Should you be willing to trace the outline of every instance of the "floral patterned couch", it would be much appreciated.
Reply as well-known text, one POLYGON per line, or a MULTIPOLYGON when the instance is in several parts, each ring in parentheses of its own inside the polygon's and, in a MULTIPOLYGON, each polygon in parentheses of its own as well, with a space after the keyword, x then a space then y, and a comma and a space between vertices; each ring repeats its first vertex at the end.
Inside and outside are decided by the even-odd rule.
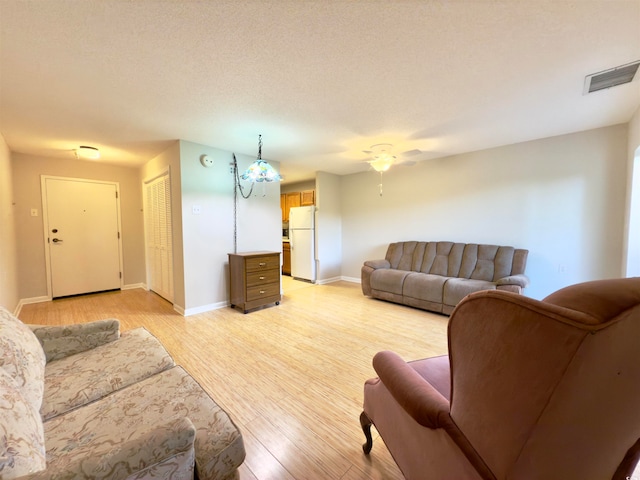
POLYGON ((159 341, 143 328, 120 333, 119 322, 113 319, 63 327, 27 326, 0 306, 0 479, 98 478, 121 479, 147 478, 198 479, 238 479, 237 467, 244 461, 245 453, 241 434, 230 418, 209 396, 187 372, 175 363, 159 341))

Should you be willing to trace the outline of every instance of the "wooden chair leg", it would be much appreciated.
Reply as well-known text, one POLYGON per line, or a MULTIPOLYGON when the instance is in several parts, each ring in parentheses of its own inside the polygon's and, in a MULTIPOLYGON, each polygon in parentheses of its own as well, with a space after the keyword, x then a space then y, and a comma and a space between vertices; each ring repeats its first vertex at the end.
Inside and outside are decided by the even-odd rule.
POLYGON ((363 410, 360 416, 360 423, 363 431, 366 438, 366 442, 362 447, 365 454, 369 454, 372 448, 372 443, 371 428, 372 422, 363 410))

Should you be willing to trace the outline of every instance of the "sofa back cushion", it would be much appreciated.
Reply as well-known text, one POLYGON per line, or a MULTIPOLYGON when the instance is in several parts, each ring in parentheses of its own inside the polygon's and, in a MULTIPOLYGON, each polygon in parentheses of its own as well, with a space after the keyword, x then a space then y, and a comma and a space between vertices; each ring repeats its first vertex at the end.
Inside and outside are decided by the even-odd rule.
POLYGON ((408 241, 391 243, 388 248, 386 258, 393 269, 419 272, 450 277, 466 278, 475 280, 494 281, 507 276, 524 273, 528 251, 507 246, 456 243, 447 241, 427 242, 408 241))
POLYGON ((38 410, 25 397, 13 378, 4 370, 0 368, 0 478, 7 480, 43 470, 46 466, 46 458, 44 442, 43 424, 38 410))
POLYGON ((0 369, 11 378, 26 400, 30 402, 38 412, 42 404, 44 387, 44 371, 46 362, 44 352, 37 338, 29 328, 5 309, 0 306, 0 369))

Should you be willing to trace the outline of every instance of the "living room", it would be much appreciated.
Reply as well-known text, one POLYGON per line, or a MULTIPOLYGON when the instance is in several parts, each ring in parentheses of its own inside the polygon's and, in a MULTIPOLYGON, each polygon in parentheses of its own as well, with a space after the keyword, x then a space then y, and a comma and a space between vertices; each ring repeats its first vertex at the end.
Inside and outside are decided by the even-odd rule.
MULTIPOLYGON (((274 120, 264 113, 275 109, 259 101, 271 92, 263 86, 254 91, 261 72, 231 89, 246 92, 247 102, 234 105, 244 129, 216 132, 208 113, 222 125, 234 116, 217 114, 215 102, 192 113, 202 120, 199 129, 159 127, 152 135, 148 126, 133 129, 139 138, 125 135, 112 145, 112 162, 77 161, 71 150, 86 142, 99 144, 109 159, 109 132, 120 129, 95 119, 89 104, 110 88, 94 76, 84 77, 85 88, 77 120, 69 124, 80 133, 58 133, 55 106, 66 112, 70 104, 52 99, 63 89, 63 75, 47 85, 46 67, 32 59, 3 65, 0 148, 0 305, 16 313, 27 304, 50 304, 42 210, 41 175, 81 178, 119 183, 122 227, 123 290, 144 290, 146 283, 143 182, 169 170, 171 177, 174 223, 174 296, 171 306, 182 323, 202 313, 229 310, 228 253, 247 250, 281 251, 279 183, 258 184, 252 197, 237 201, 237 235, 234 231, 234 179, 229 166, 235 153, 242 171, 256 158, 258 133, 263 135, 263 157, 285 176, 286 186, 312 179, 315 183, 318 227, 318 282, 307 289, 325 293, 333 284, 362 301, 357 285, 364 260, 383 258, 389 243, 402 240, 440 240, 507 245, 530 250, 526 273, 532 280, 524 295, 538 300, 565 286, 591 280, 640 275, 640 231, 634 190, 640 151, 640 90, 637 76, 631 83, 582 96, 583 76, 640 59, 640 34, 637 29, 639 2, 594 2, 574 24, 566 19, 584 7, 580 2, 548 2, 543 7, 502 4, 502 13, 519 17, 519 24, 499 31, 515 33, 529 15, 537 20, 536 29, 549 24, 549 31, 521 30, 532 45, 539 39, 541 58, 554 49, 567 48, 563 58, 578 58, 580 76, 548 80, 556 72, 566 73, 557 62, 548 61, 544 83, 513 84, 495 78, 507 100, 479 92, 477 104, 465 97, 438 119, 427 102, 417 106, 430 121, 405 120, 393 106, 408 107, 407 99, 384 93, 406 85, 383 74, 378 86, 357 97, 359 83, 336 87, 336 91, 346 89, 359 100, 315 120, 312 112, 321 106, 316 96, 302 110, 313 129, 323 130, 332 116, 337 123, 344 109, 362 106, 361 119, 384 117, 379 122, 369 120, 327 146, 323 154, 355 170, 344 173, 313 156, 313 150, 325 148, 321 141, 304 137, 299 116, 287 123, 288 109, 274 120), (375 142, 391 141, 403 152, 416 147, 425 154, 413 162, 399 162, 381 175, 370 168, 362 151, 375 142), (552 90, 568 85, 575 89, 566 103, 550 105, 542 101, 552 90), (35 95, 44 107, 38 110, 15 108, 25 96, 35 95), (153 155, 137 155, 136 144, 151 137, 153 155), (33 125, 32 143, 17 144, 23 125, 33 125), (337 147, 350 151, 354 137, 361 156, 344 157, 337 147), (522 122, 504 123, 504 118, 517 119, 519 110, 532 103, 542 107, 521 112, 522 122), (297 156, 309 159, 305 176, 298 176, 297 156), (205 168, 199 161, 203 154, 213 159, 213 167, 205 168), (597 27, 610 35, 588 38, 597 27), (29 88, 14 95, 21 78, 29 88), (487 131, 504 133, 500 140, 484 135, 487 131), (450 140, 454 137, 467 137, 464 146, 450 140), (122 158, 136 157, 132 164, 118 161, 122 158), (55 117, 52 124, 43 124, 44 117, 55 117), (412 135, 424 141, 406 141, 412 135), (283 146, 293 145, 285 156, 283 146), (572 102, 582 102, 578 112, 572 102), (92 132, 86 125, 99 124, 92 132)), ((31 15, 44 24, 47 14, 18 10, 3 1, 2 35, 24 27, 31 15), (19 23, 7 26, 7 18, 19 23)), ((399 20, 396 9, 420 8, 432 2, 399 2, 403 7, 370 2, 380 12, 367 18, 384 22, 384 9, 390 7, 389 19, 399 20)), ((492 65, 508 70, 518 57, 525 64, 536 49, 496 54, 492 65)), ((172 79, 171 89, 196 89, 203 99, 219 86, 212 75, 209 84, 172 79)), ((56 43, 31 31, 24 33, 41 56, 44 43, 56 43)), ((482 16, 478 8, 469 6, 469 17, 485 18, 480 32, 490 31, 492 18, 482 16)), ((418 61, 409 54, 400 63, 443 63, 443 55, 418 61)), ((358 67, 375 77, 385 65, 361 63, 358 67)), ((268 25, 283 34, 279 49, 293 42, 278 22, 268 25)), ((458 90, 472 89, 473 74, 454 82, 458 90)), ((480 40, 473 37, 453 46, 458 54, 480 40)), ((155 98, 143 97, 144 83, 135 88, 151 111, 155 98)), ((486 39, 492 47, 510 43, 506 37, 486 39)), ((303 103, 306 94, 301 88, 288 103, 303 103)), ((263 63, 277 63, 277 48, 272 49, 263 63)), ((127 131, 133 121, 125 114, 117 119, 127 131)), ((339 26, 349 17, 332 12, 332 21, 339 26)), ((397 312, 412 317, 417 313, 396 305, 397 312)), ((286 310, 285 304, 267 310, 273 315, 286 310)), ((428 99, 439 106, 438 87, 428 99)), ((422 71, 398 70, 398 78, 422 71)), ((393 305, 384 305, 385 315, 395 315, 393 305)), ((420 84, 411 88, 431 88, 422 75, 420 84)), ((238 48, 257 49, 244 39, 238 48)), ((125 112, 128 103, 124 99, 116 106, 125 112)), ((97 41, 84 23, 81 31, 97 41)), ((84 69, 79 62, 71 70, 77 74, 84 69)), ((2 46, 4 58, 8 60, 10 47, 2 46)), ((362 371, 353 380, 361 386, 362 371)), ((435 348, 424 355, 445 353, 435 348)), ((187 104, 176 100, 178 112, 187 104)), ((403 353, 418 356, 418 348, 403 353)), ((282 72, 292 70, 289 65, 280 65, 282 72)))

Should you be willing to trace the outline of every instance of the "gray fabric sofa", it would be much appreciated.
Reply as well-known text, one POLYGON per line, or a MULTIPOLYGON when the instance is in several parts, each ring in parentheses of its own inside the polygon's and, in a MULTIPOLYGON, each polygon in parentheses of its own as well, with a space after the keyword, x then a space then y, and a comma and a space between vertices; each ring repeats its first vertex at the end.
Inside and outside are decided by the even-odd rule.
POLYGON ((144 327, 120 333, 119 321, 112 319, 64 327, 26 325, 0 306, 0 479, 102 478, 117 479, 162 478, 183 479, 237 479, 239 467, 246 457, 241 433, 229 417, 183 368, 178 367, 160 342, 144 327))
POLYGON ((365 261, 360 272, 363 295, 449 315, 458 303, 469 293, 485 290, 503 290, 521 294, 523 289, 530 283, 525 273, 528 250, 505 246, 457 243, 445 241, 430 242, 406 241, 390 244, 384 259, 365 261))

